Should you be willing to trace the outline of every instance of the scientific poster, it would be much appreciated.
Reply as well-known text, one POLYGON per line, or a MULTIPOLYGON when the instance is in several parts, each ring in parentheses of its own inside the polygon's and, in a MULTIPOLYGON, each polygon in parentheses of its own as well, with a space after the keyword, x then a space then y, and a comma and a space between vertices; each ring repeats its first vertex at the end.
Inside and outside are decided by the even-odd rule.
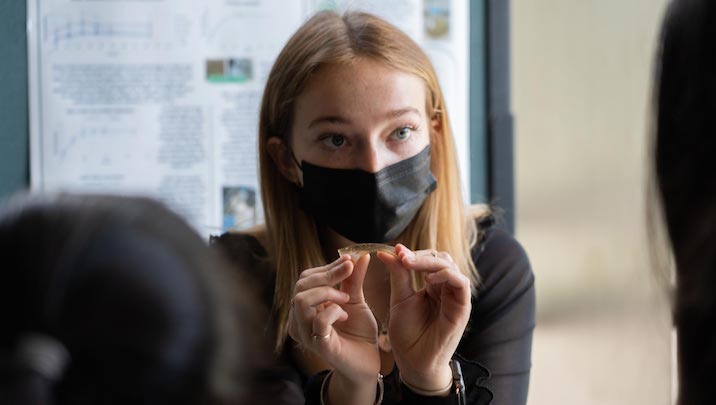
POLYGON ((270 67, 286 41, 304 20, 320 9, 371 11, 391 21, 422 44, 433 60, 445 93, 458 145, 464 188, 469 183, 467 99, 467 1, 429 0, 354 1, 208 0, 200 2, 192 0, 28 0, 28 47, 30 104, 31 186, 33 190, 95 192, 152 196, 162 200, 188 220, 203 234, 248 227, 263 219, 257 177, 257 130, 259 103, 270 67))

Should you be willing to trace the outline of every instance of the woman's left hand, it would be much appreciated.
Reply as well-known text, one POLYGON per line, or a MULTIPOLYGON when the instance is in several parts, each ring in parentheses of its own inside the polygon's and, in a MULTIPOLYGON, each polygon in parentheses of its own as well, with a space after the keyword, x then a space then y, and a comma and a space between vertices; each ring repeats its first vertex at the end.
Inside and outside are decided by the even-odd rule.
POLYGON ((378 257, 389 269, 391 276, 391 286, 389 336, 394 357, 401 374, 401 378, 411 386, 419 388, 424 391, 439 391, 450 385, 452 378, 449 362, 456 350, 468 322, 471 309, 471 291, 469 279, 460 272, 448 253, 431 250, 414 252, 399 243, 396 247, 397 258, 389 254, 379 252, 378 257), (424 275, 425 286, 417 292, 412 288, 409 269, 424 275))

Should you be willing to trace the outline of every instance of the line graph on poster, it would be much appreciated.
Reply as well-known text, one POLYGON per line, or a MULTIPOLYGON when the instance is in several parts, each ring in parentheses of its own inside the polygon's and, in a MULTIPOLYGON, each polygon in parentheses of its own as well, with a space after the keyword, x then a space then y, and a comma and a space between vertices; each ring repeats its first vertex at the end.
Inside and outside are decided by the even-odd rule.
POLYGON ((115 160, 127 161, 132 159, 134 155, 128 145, 135 144, 139 134, 137 128, 125 127, 115 127, 103 125, 86 125, 69 132, 65 132, 59 129, 52 130, 52 149, 55 160, 77 160, 89 163, 109 165, 115 160))
POLYGON ((91 52, 115 56, 123 54, 134 53, 172 51, 187 48, 193 27, 190 17, 180 14, 176 14, 169 18, 165 16, 158 18, 148 15, 140 19, 121 18, 121 14, 117 16, 108 13, 96 16, 86 14, 76 15, 51 14, 44 16, 40 27, 43 46, 48 52, 67 52, 82 53, 91 52))

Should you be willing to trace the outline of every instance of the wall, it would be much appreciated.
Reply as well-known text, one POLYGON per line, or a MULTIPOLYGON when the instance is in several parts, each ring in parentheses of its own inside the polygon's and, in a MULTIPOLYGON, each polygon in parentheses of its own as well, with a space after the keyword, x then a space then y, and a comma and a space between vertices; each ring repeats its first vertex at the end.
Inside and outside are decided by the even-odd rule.
POLYGON ((665 0, 614 0, 592 1, 554 0, 530 1, 513 1, 512 17, 513 103, 516 119, 515 145, 517 216, 517 235, 530 255, 537 278, 538 306, 538 327, 535 337, 530 405, 554 403, 585 404, 669 404, 670 352, 668 305, 663 287, 649 266, 646 251, 644 201, 649 105, 654 54, 665 0))

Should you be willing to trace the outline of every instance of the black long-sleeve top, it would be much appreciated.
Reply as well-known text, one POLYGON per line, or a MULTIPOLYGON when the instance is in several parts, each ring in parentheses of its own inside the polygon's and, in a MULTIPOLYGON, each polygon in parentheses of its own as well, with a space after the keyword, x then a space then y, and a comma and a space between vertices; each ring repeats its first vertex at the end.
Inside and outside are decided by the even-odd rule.
MULTIPOLYGON (((468 326, 454 356, 462 366, 468 404, 522 405, 526 403, 530 373, 532 333, 535 326, 535 299, 534 278, 526 253, 516 240, 502 230, 490 227, 489 223, 480 223, 483 232, 479 242, 471 253, 481 278, 481 283, 472 299, 472 309, 468 326)), ((320 387, 326 372, 311 376, 304 375, 290 354, 289 344, 276 359, 272 366, 257 370, 254 388, 267 396, 258 395, 259 400, 266 399, 265 403, 286 404, 320 403, 320 387)), ((265 248, 252 236, 236 233, 226 233, 218 237, 212 237, 212 243, 223 251, 238 271, 245 273, 242 278, 253 284, 266 308, 262 312, 271 313, 274 292, 275 270, 270 267, 265 248)), ((447 397, 426 397, 417 395, 399 382, 397 367, 384 378, 385 390, 383 404, 458 404, 454 393, 447 397)), ((271 316, 264 331, 267 342, 275 342, 275 317, 271 316)))

